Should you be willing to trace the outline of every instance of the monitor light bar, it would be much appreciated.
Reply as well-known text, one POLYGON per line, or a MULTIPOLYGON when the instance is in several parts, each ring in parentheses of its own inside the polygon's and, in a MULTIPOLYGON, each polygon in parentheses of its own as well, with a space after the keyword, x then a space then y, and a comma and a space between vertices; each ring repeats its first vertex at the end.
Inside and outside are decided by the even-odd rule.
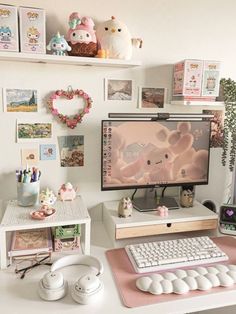
POLYGON ((162 112, 164 113, 109 113, 108 116, 110 118, 122 118, 127 119, 131 118, 138 119, 149 119, 166 120, 170 120, 174 121, 181 120, 195 120, 210 119, 214 117, 214 115, 212 114, 192 113, 166 113, 162 112))

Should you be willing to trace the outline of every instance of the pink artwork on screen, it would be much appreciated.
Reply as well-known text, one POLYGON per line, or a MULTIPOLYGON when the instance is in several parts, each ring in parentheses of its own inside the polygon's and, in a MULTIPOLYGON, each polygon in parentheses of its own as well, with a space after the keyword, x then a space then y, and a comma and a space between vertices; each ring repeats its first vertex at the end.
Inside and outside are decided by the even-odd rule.
POLYGON ((208 176, 209 133, 210 131, 209 122, 205 121, 183 122, 170 121, 166 122, 148 121, 104 121, 103 128, 103 187, 113 187, 168 184, 176 184, 196 182, 207 182, 208 176))

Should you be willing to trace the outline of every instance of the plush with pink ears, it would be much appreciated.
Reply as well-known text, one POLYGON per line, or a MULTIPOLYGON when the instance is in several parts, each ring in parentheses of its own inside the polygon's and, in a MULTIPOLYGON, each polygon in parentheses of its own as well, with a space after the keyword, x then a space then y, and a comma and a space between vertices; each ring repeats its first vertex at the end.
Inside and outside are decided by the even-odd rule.
POLYGON ((67 35, 67 39, 68 43, 72 49, 68 54, 73 56, 94 57, 97 53, 98 48, 97 45, 97 41, 96 34, 94 28, 94 23, 92 18, 86 16, 82 18, 76 11, 70 15, 69 20, 69 29, 67 35))

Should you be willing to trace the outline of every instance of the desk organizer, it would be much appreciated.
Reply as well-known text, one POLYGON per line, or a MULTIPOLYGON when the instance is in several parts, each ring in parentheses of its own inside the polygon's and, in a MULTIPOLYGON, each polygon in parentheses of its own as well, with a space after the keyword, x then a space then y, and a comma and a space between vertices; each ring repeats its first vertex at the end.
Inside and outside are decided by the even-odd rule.
POLYGON ((60 226, 56 227, 54 231, 54 237, 57 238, 64 239, 64 238, 80 236, 80 225, 78 224, 73 224, 75 225, 70 225, 60 226))

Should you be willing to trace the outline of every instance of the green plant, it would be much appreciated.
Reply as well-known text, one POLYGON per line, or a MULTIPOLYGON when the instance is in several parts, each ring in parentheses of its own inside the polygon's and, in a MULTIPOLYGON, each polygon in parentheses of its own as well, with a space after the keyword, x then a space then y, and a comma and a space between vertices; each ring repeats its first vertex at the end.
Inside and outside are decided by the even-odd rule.
POLYGON ((235 163, 236 155, 236 82, 229 78, 227 79, 223 78, 220 82, 224 100, 225 105, 225 109, 224 132, 224 137, 222 157, 222 165, 225 166, 227 161, 228 151, 229 149, 229 171, 233 171, 235 163))

